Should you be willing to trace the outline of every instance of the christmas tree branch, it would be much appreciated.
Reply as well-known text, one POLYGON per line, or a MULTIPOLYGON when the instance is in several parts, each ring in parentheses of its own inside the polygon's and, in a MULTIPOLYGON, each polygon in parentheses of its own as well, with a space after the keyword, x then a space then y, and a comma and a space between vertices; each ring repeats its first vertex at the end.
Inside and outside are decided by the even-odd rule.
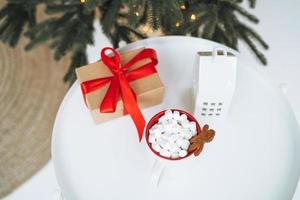
POLYGON ((249 3, 251 8, 255 8, 256 2, 256 0, 249 0, 249 3))
MULTIPOLYGON (((245 42, 263 64, 267 63, 266 59, 256 46, 256 44, 261 45, 263 49, 268 49, 268 45, 257 32, 245 23, 241 23, 240 17, 245 17, 248 22, 256 24, 259 22, 258 18, 250 13, 240 5, 244 0, 8 0, 8 2, 0 11, 0 39, 11 46, 15 46, 22 35, 29 37, 30 41, 25 49, 30 50, 48 41, 53 50, 55 59, 60 59, 70 52, 72 61, 69 70, 63 80, 73 82, 75 79, 74 69, 87 63, 87 58, 85 54, 87 45, 93 44, 93 34, 94 30, 93 25, 96 16, 101 25, 103 33, 109 38, 113 46, 117 49, 120 41, 130 42, 148 37, 148 30, 154 31, 159 29, 164 35, 188 35, 210 39, 236 49, 240 40, 245 42), (36 24, 36 7, 40 4, 46 4, 45 13, 50 16, 36 24), (100 15, 95 15, 95 11, 99 11, 100 15)), ((256 4, 256 0, 247 0, 252 9, 256 4)))
POLYGON ((249 36, 255 39, 264 49, 268 49, 269 47, 269 45, 263 40, 259 34, 248 26, 242 23, 240 23, 239 26, 240 29, 244 29, 242 30, 249 36))
POLYGON ((67 73, 65 74, 64 79, 65 82, 69 82, 70 84, 70 85, 76 80, 75 69, 80 66, 86 65, 87 63, 87 59, 86 52, 84 51, 77 51, 75 52, 74 52, 71 58, 71 63, 67 73))
POLYGON ((74 3, 76 4, 51 4, 46 8, 46 12, 56 14, 56 16, 48 19, 38 24, 29 30, 26 35, 32 38, 30 42, 26 47, 26 50, 29 50, 47 41, 51 40, 50 46, 54 51, 54 57, 57 61, 69 52, 71 52, 72 61, 70 65, 69 70, 64 79, 65 80, 71 82, 75 80, 74 69, 87 63, 86 55, 85 55, 87 44, 93 44, 93 33, 94 29, 93 25, 94 17, 94 11, 88 12, 82 4, 74 3))
POLYGON ((8 43, 11 47, 15 47, 24 31, 26 24, 30 27, 34 26, 36 23, 35 14, 36 16, 36 4, 30 3, 32 2, 27 2, 24 0, 23 1, 19 1, 19 3, 14 3, 8 2, 8 3, 5 7, 0 10, 0 38, 4 43, 8 43))
POLYGON ((250 48, 261 62, 265 65, 267 64, 267 60, 263 54, 257 49, 255 45, 249 38, 246 33, 242 28, 239 32, 239 34, 241 38, 242 39, 243 39, 250 48))
POLYGON ((254 23, 258 23, 259 21, 259 19, 255 16, 251 14, 243 8, 237 4, 230 1, 227 1, 223 3, 229 4, 227 5, 232 8, 232 9, 248 19, 249 20, 254 23))

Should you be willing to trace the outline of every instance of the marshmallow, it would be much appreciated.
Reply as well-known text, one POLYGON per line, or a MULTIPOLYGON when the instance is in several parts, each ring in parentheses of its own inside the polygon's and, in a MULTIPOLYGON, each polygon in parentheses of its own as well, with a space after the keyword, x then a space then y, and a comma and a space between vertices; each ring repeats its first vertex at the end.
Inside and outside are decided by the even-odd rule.
POLYGON ((188 140, 192 138, 193 135, 192 132, 188 131, 184 133, 184 138, 188 140))
POLYGON ((176 120, 172 119, 168 121, 170 122, 168 123, 172 124, 172 127, 174 127, 178 125, 178 122, 176 120))
POLYGON ((162 147, 164 148, 162 149, 169 150, 170 150, 171 146, 170 142, 166 142, 162 147))
POLYGON ((187 150, 190 144, 191 143, 187 140, 183 140, 181 147, 182 149, 187 150))
POLYGON ((185 157, 187 155, 187 151, 186 150, 182 150, 180 151, 179 152, 179 157, 185 157))
POLYGON ((161 137, 162 132, 157 128, 154 130, 153 129, 153 133, 156 139, 160 137, 161 137))
POLYGON ((177 111, 172 112, 171 110, 166 110, 163 116, 158 119, 158 122, 149 129, 149 136, 148 140, 151 144, 153 149, 157 152, 162 156, 170 158, 174 158, 185 157, 187 154, 187 150, 190 144, 189 139, 198 133, 197 132, 196 127, 196 123, 188 120, 187 115, 183 114, 182 115, 177 111))
POLYGON ((173 126, 172 129, 174 133, 177 133, 181 132, 182 127, 179 125, 177 124, 173 126))
POLYGON ((154 132, 155 128, 153 127, 149 129, 149 133, 150 135, 154 135, 154 132))
POLYGON ((189 125, 189 127, 192 132, 196 132, 196 123, 194 122, 190 122, 189 125))
POLYGON ((161 124, 157 124, 156 128, 157 127, 162 133, 164 130, 164 126, 161 124))
POLYGON ((165 115, 163 116, 167 117, 165 118, 169 120, 172 119, 173 115, 173 114, 171 110, 167 110, 166 112, 165 110, 165 115))
POLYGON ((170 123, 168 123, 164 125, 164 128, 165 132, 172 132, 173 131, 172 128, 172 124, 170 123))
POLYGON ((187 121, 182 121, 181 123, 182 127, 186 129, 190 128, 190 122, 186 120, 187 121))
POLYGON ((181 116, 180 114, 179 120, 182 121, 186 121, 187 119, 187 115, 186 114, 182 114, 181 116))
POLYGON ((150 129, 152 129, 157 128, 158 124, 157 123, 153 125, 150 129))
POLYGON ((153 142, 152 147, 156 152, 161 152, 162 150, 162 149, 158 143, 154 143, 153 142))
POLYGON ((151 143, 151 144, 155 142, 156 141, 156 137, 152 134, 153 135, 149 135, 149 143, 151 143))
POLYGON ((173 114, 172 118, 176 121, 178 121, 180 117, 180 113, 178 111, 174 111, 173 114))
POLYGON ((159 122, 162 124, 165 124, 167 121, 167 117, 164 115, 160 117, 158 121, 159 122))
POLYGON ((175 133, 172 133, 172 135, 170 135, 169 140, 171 143, 175 143, 178 138, 180 137, 179 134, 175 133))
POLYGON ((171 158, 179 158, 179 153, 178 152, 175 152, 171 153, 171 158))
POLYGON ((162 147, 163 147, 167 144, 165 143, 168 143, 168 140, 163 138, 164 137, 161 137, 157 139, 158 144, 162 147))
POLYGON ((183 143, 183 139, 184 140, 182 137, 179 137, 175 142, 178 147, 181 147, 183 143))
POLYGON ((176 153, 177 152, 178 153, 181 149, 182 148, 178 147, 175 143, 171 145, 170 152, 172 153, 176 153))
POLYGON ((165 157, 171 157, 171 155, 170 151, 163 149, 160 153, 159 151, 160 155, 161 155, 165 157))
POLYGON ((159 128, 158 129, 158 125, 154 126, 153 127, 149 129, 149 133, 151 134, 155 134, 154 135, 158 133, 159 132, 161 132, 159 128))
POLYGON ((197 132, 195 131, 191 131, 192 136, 198 135, 197 134, 197 132))
POLYGON ((169 140, 170 142, 170 138, 175 134, 172 132, 165 132, 162 136, 163 138, 169 140))

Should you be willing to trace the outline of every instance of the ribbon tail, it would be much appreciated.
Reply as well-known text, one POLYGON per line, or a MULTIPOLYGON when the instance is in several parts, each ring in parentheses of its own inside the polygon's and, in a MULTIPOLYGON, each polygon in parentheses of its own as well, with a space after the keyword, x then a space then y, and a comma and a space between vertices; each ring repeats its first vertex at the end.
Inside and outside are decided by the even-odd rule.
MULTIPOLYGON (((125 107, 123 103, 123 115, 127 115, 128 113, 128 112, 125 107)), ((132 89, 131 87, 131 89, 133 94, 136 102, 137 102, 137 97, 135 93, 132 89)))
POLYGON ((130 86, 128 82, 125 77, 126 76, 120 76, 120 86, 123 103, 126 110, 130 115, 135 125, 138 132, 139 140, 140 142, 142 139, 145 126, 146 123, 144 118, 139 107, 138 106, 135 95, 130 86))
POLYGON ((110 113, 115 112, 119 96, 118 97, 120 88, 119 87, 119 83, 116 76, 111 81, 110 85, 106 93, 100 106, 100 112, 103 113, 110 113))

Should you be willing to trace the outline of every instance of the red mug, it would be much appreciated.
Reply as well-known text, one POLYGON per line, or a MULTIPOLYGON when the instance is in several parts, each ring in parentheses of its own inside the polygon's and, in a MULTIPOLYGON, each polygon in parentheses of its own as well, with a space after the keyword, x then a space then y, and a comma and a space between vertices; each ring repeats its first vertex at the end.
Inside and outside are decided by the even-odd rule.
MULTIPOLYGON (((165 157, 161 155, 153 149, 149 141, 149 130, 153 125, 157 123, 160 117, 163 116, 166 110, 165 110, 163 111, 162 111, 153 116, 148 123, 146 128, 145 135, 146 141, 151 151, 156 155, 161 158, 174 161, 177 160, 181 160, 186 158, 193 154, 193 152, 188 153, 185 157, 173 158, 165 157)), ((180 115, 184 114, 187 115, 187 119, 196 123, 197 136, 201 131, 201 128, 198 122, 194 117, 194 116, 187 112, 182 110, 176 109, 167 109, 169 110, 173 111, 171 112, 178 111, 180 115)))

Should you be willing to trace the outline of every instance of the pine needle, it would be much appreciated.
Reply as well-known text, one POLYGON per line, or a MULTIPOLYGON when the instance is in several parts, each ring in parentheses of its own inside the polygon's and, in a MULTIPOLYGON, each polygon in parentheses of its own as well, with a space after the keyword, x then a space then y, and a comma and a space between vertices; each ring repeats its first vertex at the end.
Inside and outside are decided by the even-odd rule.
MULTIPOLYGON (((251 50, 263 64, 267 63, 265 56, 257 49, 256 44, 261 46, 265 50, 269 48, 268 45, 258 33, 245 23, 241 22, 240 17, 245 17, 248 22, 256 24, 259 22, 258 18, 250 13, 240 5, 244 0, 87 0, 83 3, 78 0, 7 0, 7 4, 0 10, 0 40, 11 46, 15 46, 23 35, 29 38, 30 42, 26 45, 25 50, 30 50, 42 44, 48 43, 53 50, 55 59, 60 59, 69 52, 72 56, 69 70, 64 78, 65 81, 71 82, 75 80, 74 68, 86 64, 87 60, 85 53, 87 45, 91 45, 94 43, 93 39, 95 15, 96 8, 100 11, 99 21, 103 32, 111 42, 114 48, 118 48, 120 41, 131 42, 137 39, 142 39, 148 36, 139 31, 140 26, 146 25, 150 25, 152 29, 156 30, 160 29, 165 35, 190 35, 196 37, 201 37, 215 41, 236 49, 240 40, 245 41, 251 50), (46 5, 45 13, 49 15, 47 18, 37 23, 36 20, 36 7, 40 4, 46 5)), ((250 7, 254 8, 257 0, 248 0, 250 7)))

